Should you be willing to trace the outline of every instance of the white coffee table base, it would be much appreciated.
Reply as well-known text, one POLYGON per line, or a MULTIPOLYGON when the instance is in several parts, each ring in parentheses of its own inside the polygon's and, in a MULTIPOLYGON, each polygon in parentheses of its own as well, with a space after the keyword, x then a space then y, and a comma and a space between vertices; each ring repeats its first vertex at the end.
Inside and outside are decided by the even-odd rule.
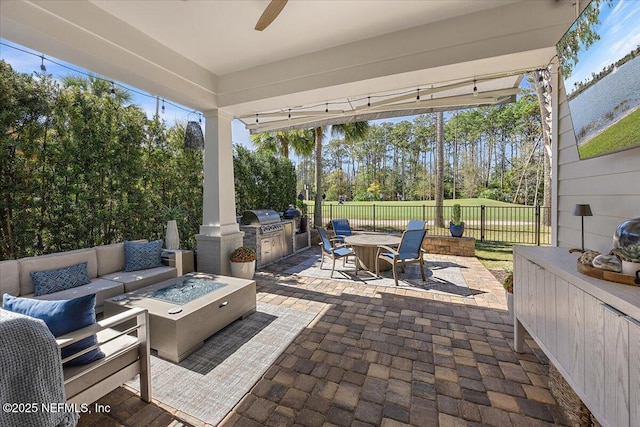
POLYGON ((104 307, 105 318, 134 307, 146 308, 149 312, 150 346, 157 351, 159 357, 178 363, 201 347, 206 339, 234 321, 248 316, 256 310, 256 281, 199 273, 193 273, 162 282, 113 298, 105 300, 104 307), (148 292, 181 282, 189 277, 208 278, 215 281, 225 283, 227 286, 204 295, 181 306, 182 311, 174 314, 168 312, 173 308, 177 308, 176 304, 145 296, 148 292))

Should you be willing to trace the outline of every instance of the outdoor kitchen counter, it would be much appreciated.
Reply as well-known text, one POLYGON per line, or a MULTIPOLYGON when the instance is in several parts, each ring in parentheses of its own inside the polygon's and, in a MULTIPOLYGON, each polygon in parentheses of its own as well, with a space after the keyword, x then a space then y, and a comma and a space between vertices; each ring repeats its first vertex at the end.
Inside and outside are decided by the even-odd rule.
MULTIPOLYGON (((376 271, 377 254, 378 246, 384 245, 394 247, 400 243, 401 237, 396 235, 376 234, 356 234, 344 238, 345 244, 351 246, 359 260, 361 268, 372 272, 376 271)), ((379 271, 385 271, 391 269, 392 265, 384 260, 380 260, 379 271)))

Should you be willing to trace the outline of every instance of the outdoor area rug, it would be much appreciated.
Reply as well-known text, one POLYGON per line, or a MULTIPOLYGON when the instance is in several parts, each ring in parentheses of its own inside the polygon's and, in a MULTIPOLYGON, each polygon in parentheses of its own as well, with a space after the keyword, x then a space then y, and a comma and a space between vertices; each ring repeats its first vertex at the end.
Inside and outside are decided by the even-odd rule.
MULTIPOLYGON (((456 263, 424 260, 426 281, 422 281, 418 263, 405 266, 405 273, 399 266, 398 273, 398 286, 430 292, 466 297, 470 297, 483 292, 469 287, 461 272, 461 267, 456 263)), ((348 262, 343 267, 343 259, 337 260, 333 277, 331 277, 331 266, 332 260, 325 258, 322 269, 320 269, 320 255, 314 255, 301 263, 284 271, 287 274, 349 282, 357 282, 370 285, 395 287, 392 270, 380 272, 381 277, 376 277, 374 273, 367 271, 359 270, 358 275, 355 275, 355 266, 353 258, 349 258, 348 262)))
MULTIPOLYGON (((213 425, 218 424, 227 414, 254 385, 269 367, 294 339, 314 318, 318 314, 257 302, 257 311, 245 319, 234 322, 207 340, 203 347, 178 364, 151 355, 152 398, 213 425)), ((126 384, 139 391, 139 379, 135 378, 126 384)))

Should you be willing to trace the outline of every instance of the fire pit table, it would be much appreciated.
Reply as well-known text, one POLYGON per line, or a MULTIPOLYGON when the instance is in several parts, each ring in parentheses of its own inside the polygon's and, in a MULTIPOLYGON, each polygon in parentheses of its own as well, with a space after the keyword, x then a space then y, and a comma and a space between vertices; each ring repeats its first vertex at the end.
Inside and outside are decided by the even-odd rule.
POLYGON ((255 281, 201 273, 192 273, 165 281, 128 293, 105 300, 104 305, 105 318, 135 307, 148 309, 150 321, 150 347, 158 351, 158 356, 178 363, 203 345, 204 340, 234 321, 246 317, 256 310, 256 286, 255 281))

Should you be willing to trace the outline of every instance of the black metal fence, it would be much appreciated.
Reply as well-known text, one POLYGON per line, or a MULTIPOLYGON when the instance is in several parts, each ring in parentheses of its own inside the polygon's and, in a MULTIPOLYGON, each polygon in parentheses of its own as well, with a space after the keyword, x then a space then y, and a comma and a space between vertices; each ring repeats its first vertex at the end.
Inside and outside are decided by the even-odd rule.
MULTIPOLYGON (((550 207, 532 206, 481 206, 461 206, 461 217, 465 225, 464 235, 481 240, 507 242, 520 244, 547 245, 551 244, 550 207)), ((332 203, 325 203, 322 208, 324 225, 329 226, 330 219, 347 218, 353 230, 388 232, 403 232, 409 219, 426 220, 430 235, 449 235, 448 227, 452 206, 443 206, 444 227, 435 226, 436 206, 418 205, 361 204, 349 203, 344 204, 332 203)), ((311 205, 309 211, 311 218, 313 210, 311 205)))

